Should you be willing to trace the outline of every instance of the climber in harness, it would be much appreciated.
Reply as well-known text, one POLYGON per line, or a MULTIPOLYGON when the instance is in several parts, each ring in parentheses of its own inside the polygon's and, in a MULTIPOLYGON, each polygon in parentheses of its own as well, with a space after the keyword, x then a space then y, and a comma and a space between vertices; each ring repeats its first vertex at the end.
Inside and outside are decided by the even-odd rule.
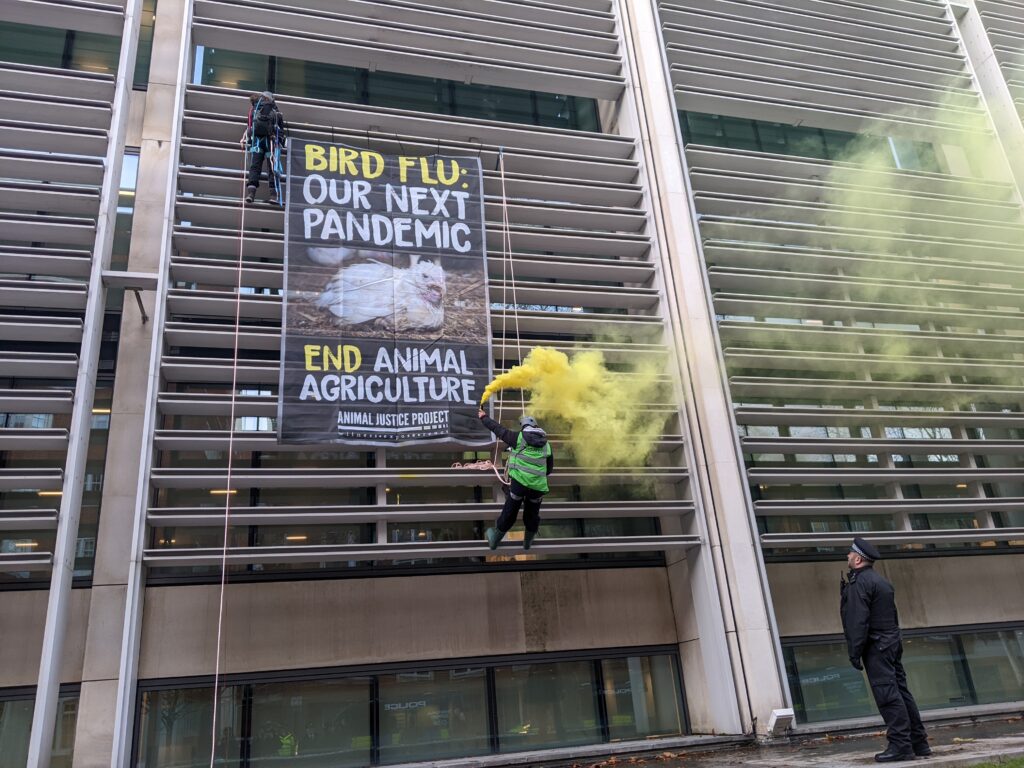
POLYGON ((525 416, 520 418, 521 431, 517 432, 506 428, 486 415, 481 408, 478 415, 484 425, 504 443, 511 452, 507 462, 510 484, 505 490, 506 499, 495 526, 488 528, 485 534, 490 549, 495 550, 503 538, 515 523, 521 506, 525 503, 524 522, 525 530, 523 548, 529 550, 537 534, 540 523, 540 509, 543 498, 549 489, 547 477, 554 469, 554 461, 552 449, 546 434, 533 417, 525 416))
POLYGON ((250 94, 250 110, 249 110, 246 129, 239 144, 249 153, 249 165, 245 201, 247 205, 253 203, 259 185, 263 166, 265 161, 268 169, 268 181, 270 188, 269 203, 276 204, 283 198, 282 189, 283 166, 281 153, 287 142, 287 129, 281 112, 277 106, 272 93, 267 90, 259 94, 250 94))

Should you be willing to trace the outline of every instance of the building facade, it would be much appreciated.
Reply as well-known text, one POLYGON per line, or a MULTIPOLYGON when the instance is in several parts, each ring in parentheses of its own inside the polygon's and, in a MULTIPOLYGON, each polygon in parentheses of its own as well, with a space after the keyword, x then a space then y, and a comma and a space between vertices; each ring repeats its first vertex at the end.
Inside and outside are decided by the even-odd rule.
MULTIPOLYGON (((769 736, 771 716, 792 707, 797 730, 862 725, 874 712, 864 678, 848 664, 839 626, 837 583, 851 536, 869 536, 887 555, 878 566, 896 585, 911 686, 929 717, 1019 711, 1024 701, 1024 303, 1024 4, 1019 0, 785 0, 359 1, 161 0, 0 2, 0 419, 0 764, 16 766, 387 765, 466 757, 497 763, 529 751, 552 757, 769 736), (278 445, 276 433, 284 242, 282 210, 260 202, 243 210, 243 133, 250 92, 273 91, 295 137, 407 155, 473 155, 483 163, 495 371, 508 370, 531 346, 600 351, 625 382, 637 365, 657 365, 661 387, 635 406, 665 421, 646 463, 594 475, 577 466, 561 435, 552 435, 558 461, 536 548, 487 550, 482 539, 501 498, 494 476, 451 468, 489 452, 278 445)), ((517 392, 503 400, 506 417, 524 406, 517 392)))

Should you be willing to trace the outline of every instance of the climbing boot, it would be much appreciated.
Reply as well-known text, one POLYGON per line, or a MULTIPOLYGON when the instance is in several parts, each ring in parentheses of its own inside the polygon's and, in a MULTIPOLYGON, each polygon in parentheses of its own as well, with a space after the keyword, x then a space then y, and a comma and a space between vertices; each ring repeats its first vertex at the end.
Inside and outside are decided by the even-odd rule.
POLYGON ((278 204, 279 200, 278 193, 276 189, 272 189, 270 195, 268 203, 273 204, 278 204))
POLYGON ((529 550, 537 534, 537 532, 526 531, 524 534, 523 545, 523 550, 529 550))
POLYGON ((500 531, 497 527, 490 527, 485 531, 485 535, 488 542, 488 545, 491 550, 495 550, 505 535, 505 532, 500 531))
POLYGON ((255 186, 247 186, 246 190, 245 203, 248 204, 252 204, 255 198, 256 188, 255 186))

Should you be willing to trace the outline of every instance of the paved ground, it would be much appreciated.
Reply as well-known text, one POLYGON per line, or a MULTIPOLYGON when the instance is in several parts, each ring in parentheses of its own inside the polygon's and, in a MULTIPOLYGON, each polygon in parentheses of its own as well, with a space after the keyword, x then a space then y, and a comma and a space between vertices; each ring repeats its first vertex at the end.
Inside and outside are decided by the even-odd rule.
MULTIPOLYGON (((787 745, 760 747, 752 746, 701 753, 668 751, 661 753, 590 758, 547 765, 569 768, 699 768, 859 768, 874 764, 873 755, 884 748, 884 735, 880 732, 849 736, 809 739, 787 745)), ((975 723, 970 722, 928 726, 934 756, 912 762, 922 768, 956 768, 984 763, 997 763, 1024 756, 1024 718, 1014 717, 975 723)), ((904 767, 911 762, 892 763, 904 767)))

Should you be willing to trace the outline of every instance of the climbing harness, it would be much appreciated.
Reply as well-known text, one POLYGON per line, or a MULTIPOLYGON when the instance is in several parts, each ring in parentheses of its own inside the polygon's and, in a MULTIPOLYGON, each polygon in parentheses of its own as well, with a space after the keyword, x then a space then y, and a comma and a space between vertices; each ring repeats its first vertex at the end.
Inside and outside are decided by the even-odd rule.
MULTIPOLYGON (((275 195, 277 204, 284 207, 284 190, 282 184, 284 169, 282 160, 281 143, 282 136, 278 121, 280 113, 275 104, 271 101, 272 105, 269 130, 265 136, 256 136, 256 123, 263 101, 262 96, 251 109, 247 122, 247 138, 246 159, 250 168, 256 153, 264 154, 266 159, 261 162, 260 173, 264 161, 269 160, 270 170, 268 183, 275 195), (263 142, 267 142, 265 152, 262 151, 263 142)), ((243 183, 243 196, 246 191, 243 183)))
MULTIPOLYGON (((245 201, 246 174, 247 168, 243 167, 242 174, 242 204, 240 216, 235 309, 231 388, 228 428, 228 436, 224 517, 215 656, 215 671, 213 685, 213 702, 212 711, 210 768, 213 768, 216 757, 218 703, 223 621, 227 572, 228 540, 230 524, 231 498, 237 490, 232 487, 233 454, 238 382, 238 357, 240 342, 240 319, 241 309, 245 217, 247 205, 245 201)), ((243 164, 248 159, 248 152, 243 157, 243 164)))

